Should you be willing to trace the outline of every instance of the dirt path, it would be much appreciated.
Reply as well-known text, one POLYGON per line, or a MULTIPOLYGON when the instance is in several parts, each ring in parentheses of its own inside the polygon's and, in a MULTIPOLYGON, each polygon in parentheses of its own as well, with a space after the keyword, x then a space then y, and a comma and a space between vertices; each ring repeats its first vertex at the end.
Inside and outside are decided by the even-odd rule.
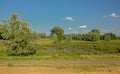
POLYGON ((49 60, 8 60, 10 61, 5 60, 1 60, 0 62, 0 66, 7 66, 7 64, 13 64, 15 66, 81 66, 81 65, 83 66, 87 65, 85 66, 94 65, 114 65, 112 64, 116 65, 120 65, 120 60, 100 60, 96 61, 84 60, 70 61, 72 60, 59 60, 55 61, 49 60))
POLYGON ((119 74, 120 72, 120 60, 100 60, 94 61, 92 60, 93 61, 87 60, 78 60, 74 61, 68 60, 55 60, 57 61, 49 60, 0 60, 0 74, 119 74), (10 66, 8 65, 12 65, 12 67, 10 66))
POLYGON ((120 67, 115 67, 103 68, 93 71, 82 71, 79 69, 75 70, 77 69, 57 69, 53 67, 0 67, 0 74, 119 74, 120 72, 120 67))

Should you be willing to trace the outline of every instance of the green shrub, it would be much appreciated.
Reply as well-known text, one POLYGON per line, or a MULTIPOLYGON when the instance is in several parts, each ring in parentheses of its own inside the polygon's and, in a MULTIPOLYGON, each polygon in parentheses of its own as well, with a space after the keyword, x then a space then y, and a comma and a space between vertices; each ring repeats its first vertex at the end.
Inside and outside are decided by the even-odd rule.
POLYGON ((36 52, 36 48, 34 46, 33 40, 36 38, 34 34, 34 32, 33 32, 29 29, 28 25, 25 21, 21 20, 20 21, 16 14, 12 14, 9 20, 3 20, 6 22, 3 22, 4 27, 5 26, 4 30, 5 30, 2 35, 3 35, 4 40, 5 38, 4 42, 6 49, 5 47, 5 52, 9 55, 25 55, 23 56, 33 54, 36 52))

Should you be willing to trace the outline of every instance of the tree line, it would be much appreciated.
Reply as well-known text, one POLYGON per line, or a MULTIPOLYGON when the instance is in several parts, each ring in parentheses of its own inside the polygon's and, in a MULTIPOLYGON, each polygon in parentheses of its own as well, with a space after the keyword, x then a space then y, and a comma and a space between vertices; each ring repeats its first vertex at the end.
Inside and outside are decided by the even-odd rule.
POLYGON ((51 28, 51 35, 49 36, 53 37, 54 41, 54 43, 61 42, 63 40, 69 40, 67 41, 74 40, 78 40, 91 41, 105 40, 106 41, 120 39, 120 37, 115 35, 114 33, 106 33, 103 35, 101 35, 99 30, 97 29, 93 29, 89 32, 85 34, 79 34, 81 33, 74 34, 76 33, 70 34, 64 34, 64 30, 58 26, 55 26, 55 28, 54 26, 52 30, 51 28))

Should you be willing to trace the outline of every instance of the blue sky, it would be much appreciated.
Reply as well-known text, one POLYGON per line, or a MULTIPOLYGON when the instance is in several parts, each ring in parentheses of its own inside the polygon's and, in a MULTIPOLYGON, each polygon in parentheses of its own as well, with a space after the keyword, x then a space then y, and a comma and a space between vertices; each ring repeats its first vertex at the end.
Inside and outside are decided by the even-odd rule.
POLYGON ((28 22, 29 26, 34 30, 41 32, 43 32, 49 34, 52 27, 56 26, 56 25, 61 27, 64 29, 65 33, 86 33, 92 29, 99 29, 101 32, 103 34, 107 32, 112 32, 118 35, 120 35, 120 0, 0 0, 0 20, 2 20, 4 18, 9 18, 10 14, 13 13, 13 12, 18 14, 19 18, 24 19, 28 22))

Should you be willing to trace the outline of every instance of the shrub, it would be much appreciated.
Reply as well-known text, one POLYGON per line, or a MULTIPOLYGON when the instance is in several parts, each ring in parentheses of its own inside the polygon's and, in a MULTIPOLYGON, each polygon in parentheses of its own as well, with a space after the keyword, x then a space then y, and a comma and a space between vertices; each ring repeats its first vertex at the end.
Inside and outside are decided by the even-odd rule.
POLYGON ((34 36, 32 31, 29 29, 28 25, 25 21, 21 20, 20 21, 16 14, 12 14, 9 20, 3 20, 5 21, 1 24, 5 25, 4 31, 5 30, 2 35, 3 35, 5 46, 6 46, 5 51, 8 55, 27 55, 34 54, 36 51, 36 49, 33 44, 33 40, 35 39, 35 36, 34 36))

